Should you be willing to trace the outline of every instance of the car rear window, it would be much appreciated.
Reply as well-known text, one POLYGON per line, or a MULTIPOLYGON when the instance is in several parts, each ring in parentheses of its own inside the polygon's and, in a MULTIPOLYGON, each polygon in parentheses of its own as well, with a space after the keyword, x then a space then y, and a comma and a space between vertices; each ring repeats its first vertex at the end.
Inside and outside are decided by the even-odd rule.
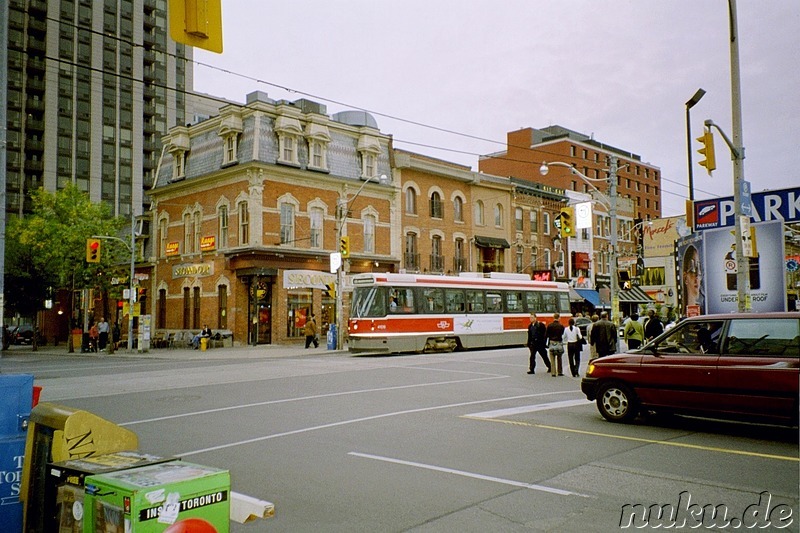
POLYGON ((800 357, 800 320, 791 319, 750 319, 732 320, 730 325, 726 344, 725 353, 731 355, 774 356, 800 357))

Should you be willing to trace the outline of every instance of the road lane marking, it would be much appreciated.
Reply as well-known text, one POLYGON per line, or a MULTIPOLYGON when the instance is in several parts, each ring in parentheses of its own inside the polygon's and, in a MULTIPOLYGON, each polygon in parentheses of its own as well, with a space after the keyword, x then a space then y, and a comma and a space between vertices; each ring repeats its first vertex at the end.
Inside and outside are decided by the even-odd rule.
POLYGON ((274 400, 237 405, 164 416, 127 422, 117 425, 124 426, 135 425, 167 420, 201 415, 254 407, 294 402, 360 394, 433 386, 457 384, 496 379, 503 379, 509 376, 492 376, 490 377, 476 378, 419 384, 386 387, 348 391, 274 400))
MULTIPOLYGON (((579 434, 593 436, 657 445, 668 446, 737 455, 794 462, 800 462, 800 457, 792 456, 786 456, 726 448, 700 445, 671 441, 667 441, 620 435, 608 434, 599 432, 533 423, 495 418, 476 418, 476 420, 480 420, 527 427, 532 427, 579 434)), ((474 418, 469 416, 465 416, 465 418, 474 418)))
POLYGON ((488 411, 466 415, 463 417, 470 418, 489 419, 541 411, 548 410, 571 407, 581 405, 585 405, 588 403, 585 398, 583 399, 569 400, 530 405, 512 408, 488 411))
POLYGON ((471 478, 539 491, 551 493, 559 495, 592 498, 593 496, 545 486, 500 478, 438 466, 392 458, 373 455, 355 452, 349 452, 348 455, 407 466, 446 473, 471 478))
POLYGON ((426 407, 386 413, 314 426, 268 435, 228 443, 192 451, 174 454, 179 457, 184 457, 244 445, 265 441, 277 438, 337 427, 363 422, 402 415, 419 413, 495 402, 523 399, 569 393, 573 395, 574 391, 556 391, 549 392, 481 400, 426 407))

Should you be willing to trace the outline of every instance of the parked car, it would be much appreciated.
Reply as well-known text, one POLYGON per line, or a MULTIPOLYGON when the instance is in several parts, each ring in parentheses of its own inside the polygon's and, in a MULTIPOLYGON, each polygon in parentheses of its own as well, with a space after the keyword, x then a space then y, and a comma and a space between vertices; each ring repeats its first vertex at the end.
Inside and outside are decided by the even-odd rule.
POLYGON ((798 424, 798 384, 800 380, 800 316, 796 313, 735 313, 693 317, 684 320, 635 352, 611 355, 591 361, 580 388, 589 400, 596 401, 599 412, 610 422, 630 422, 642 411, 695 414, 715 418, 733 418, 794 425, 798 424))
POLYGON ((28 324, 24 324, 15 328, 12 334, 13 342, 18 345, 23 344, 32 344, 33 334, 33 326, 28 324))

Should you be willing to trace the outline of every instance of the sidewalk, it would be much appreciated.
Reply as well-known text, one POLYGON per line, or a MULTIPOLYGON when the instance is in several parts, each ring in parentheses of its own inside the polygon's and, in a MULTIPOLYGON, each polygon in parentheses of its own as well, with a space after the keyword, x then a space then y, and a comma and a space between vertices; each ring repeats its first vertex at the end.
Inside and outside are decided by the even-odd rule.
POLYGON ((40 346, 35 353, 29 345, 11 346, 8 351, 3 351, 1 357, 18 357, 44 355, 50 356, 91 357, 128 357, 179 360, 204 360, 242 358, 249 358, 253 359, 264 358, 308 356, 340 355, 349 353, 346 347, 341 350, 328 350, 321 343, 319 348, 304 349, 303 344, 291 345, 248 345, 220 348, 210 348, 205 351, 189 348, 151 348, 148 352, 130 351, 126 348, 117 350, 112 354, 105 352, 90 352, 82 353, 78 348, 72 353, 68 353, 66 345, 50 346, 40 346))

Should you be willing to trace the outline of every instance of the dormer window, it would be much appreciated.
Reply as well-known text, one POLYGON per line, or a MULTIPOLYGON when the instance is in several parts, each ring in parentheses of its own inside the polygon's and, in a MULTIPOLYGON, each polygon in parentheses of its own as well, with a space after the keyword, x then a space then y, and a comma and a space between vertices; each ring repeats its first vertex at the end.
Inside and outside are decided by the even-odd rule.
POLYGON ((308 164, 309 169, 326 171, 328 170, 327 161, 327 147, 331 140, 328 128, 326 125, 315 122, 309 122, 306 127, 305 136, 307 140, 309 149, 308 164))
POLYGON ((224 148, 223 165, 226 165, 238 162, 237 156, 238 146, 238 135, 235 133, 230 133, 225 137, 224 144, 224 148))
POLYGON ((232 165, 238 163, 238 146, 239 136, 243 130, 242 119, 239 112, 229 109, 224 109, 221 115, 220 122, 220 127, 217 134, 223 139, 223 159, 222 166, 232 165))
POLYGON ((303 133, 299 120, 297 118, 287 115, 281 115, 277 117, 274 129, 278 137, 279 143, 278 163, 282 163, 295 166, 299 166, 298 142, 303 133))
POLYGON ((185 178, 185 167, 186 153, 183 151, 177 151, 173 153, 174 162, 173 169, 173 180, 176 180, 185 178))
POLYGON ((357 149, 361 157, 361 179, 367 179, 376 176, 378 172, 377 165, 377 158, 381 151, 380 145, 377 138, 370 135, 365 134, 360 136, 357 149))
POLYGON ((172 181, 177 181, 186 178, 186 157, 191 145, 187 128, 183 128, 177 127, 175 132, 164 139, 168 151, 173 157, 173 166, 172 181))

